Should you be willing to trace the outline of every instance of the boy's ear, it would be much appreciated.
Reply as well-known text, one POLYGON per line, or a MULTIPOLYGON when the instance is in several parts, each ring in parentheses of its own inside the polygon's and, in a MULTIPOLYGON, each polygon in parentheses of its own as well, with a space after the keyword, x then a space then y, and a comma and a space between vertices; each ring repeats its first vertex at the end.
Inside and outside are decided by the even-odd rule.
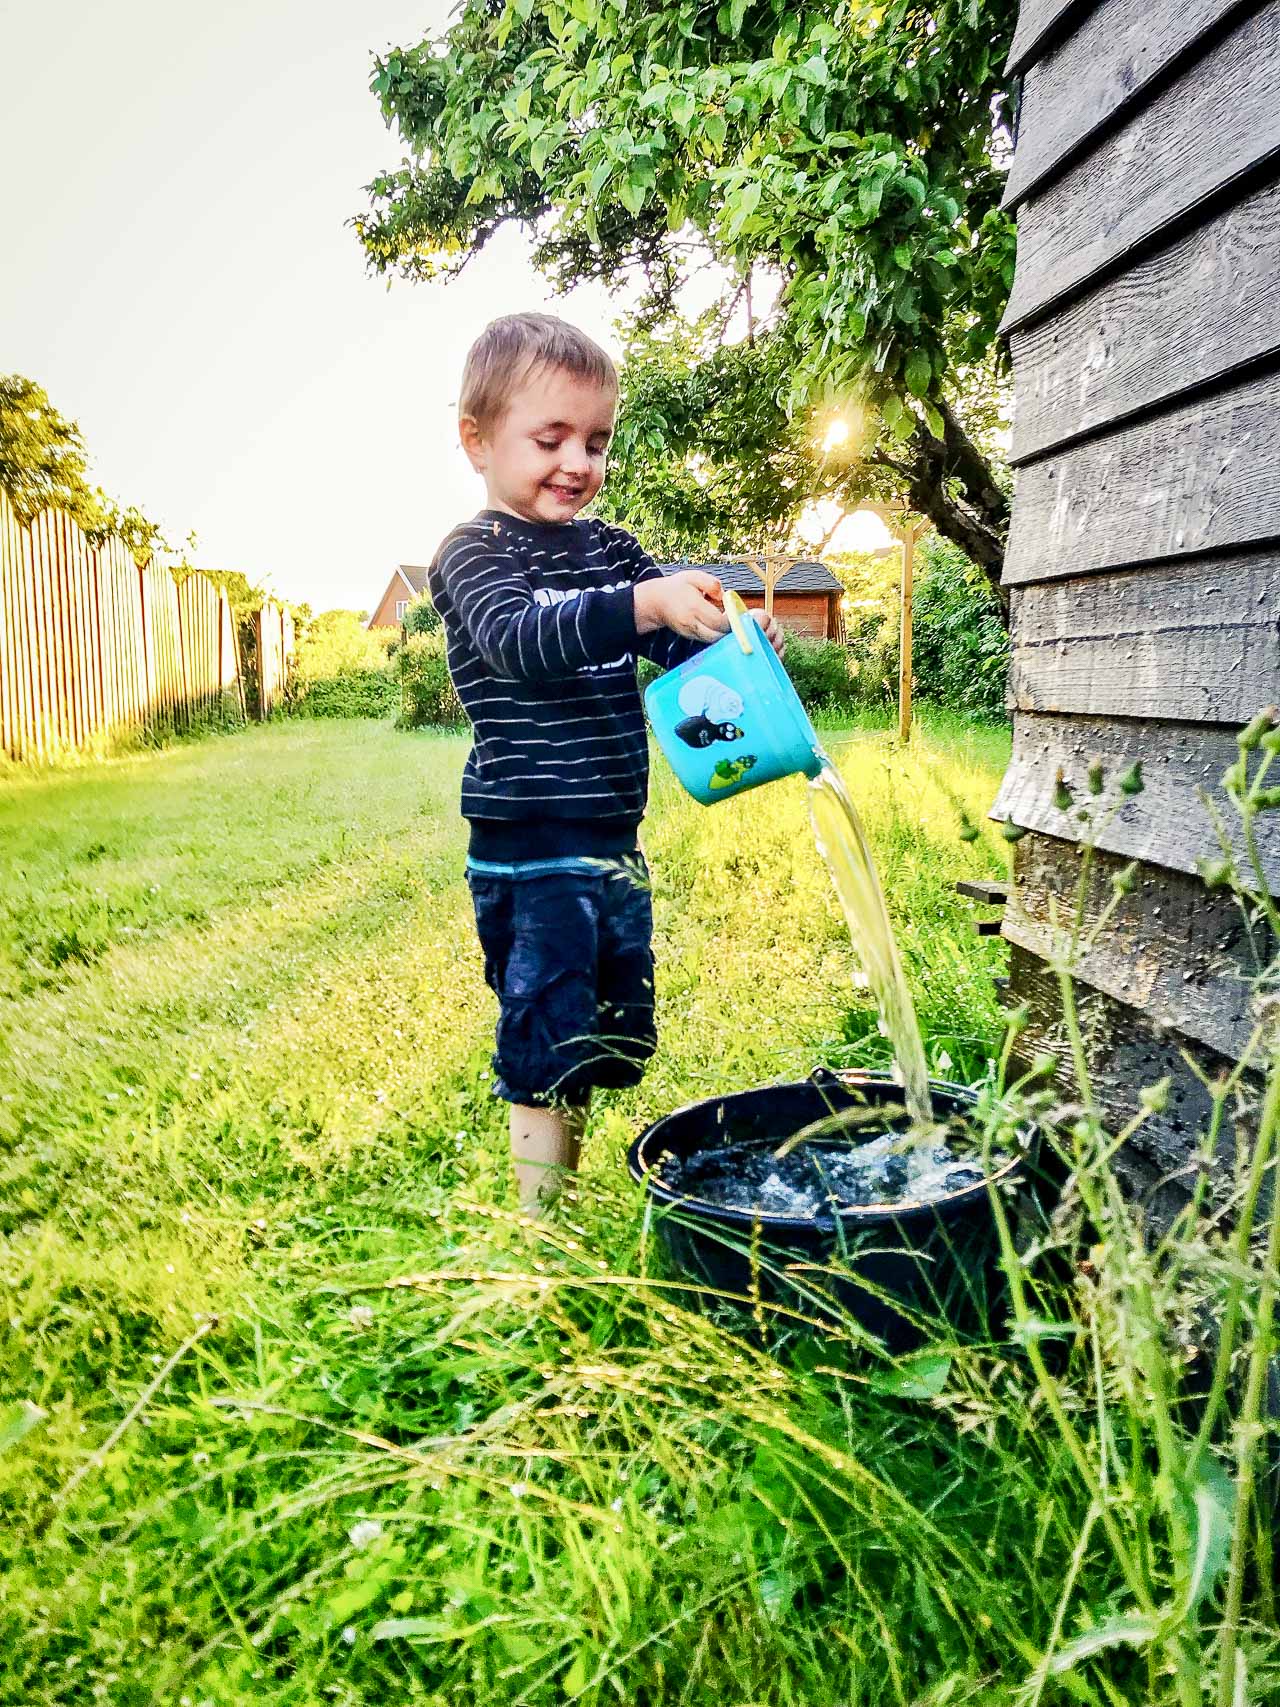
POLYGON ((459 419, 459 430, 460 440, 464 451, 476 472, 484 474, 487 457, 487 449, 483 435, 474 417, 470 415, 462 415, 459 419))

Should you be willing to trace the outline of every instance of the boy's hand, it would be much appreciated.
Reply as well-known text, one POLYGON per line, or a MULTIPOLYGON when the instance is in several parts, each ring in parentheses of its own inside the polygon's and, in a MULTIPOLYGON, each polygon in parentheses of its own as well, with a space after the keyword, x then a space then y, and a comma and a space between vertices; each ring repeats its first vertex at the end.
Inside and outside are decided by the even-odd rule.
POLYGON ((767 614, 762 610, 756 613, 759 623, 779 658, 784 658, 786 645, 785 633, 774 615, 767 614))
POLYGON ((688 570, 642 582, 634 590, 636 629, 641 636, 666 627, 686 638, 712 643, 729 631, 729 623, 721 605, 722 593, 721 584, 715 577, 701 570, 688 570))

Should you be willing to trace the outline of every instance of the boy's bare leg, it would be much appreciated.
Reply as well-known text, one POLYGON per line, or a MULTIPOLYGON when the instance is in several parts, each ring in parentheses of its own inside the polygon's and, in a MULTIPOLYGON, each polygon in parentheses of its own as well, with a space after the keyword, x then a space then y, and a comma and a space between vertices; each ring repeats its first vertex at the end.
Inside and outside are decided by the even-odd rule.
POLYGON ((510 1112, 510 1142, 521 1210, 534 1214, 558 1193, 564 1171, 577 1171, 582 1137, 588 1113, 588 1104, 559 1108, 541 1108, 512 1104, 510 1112))

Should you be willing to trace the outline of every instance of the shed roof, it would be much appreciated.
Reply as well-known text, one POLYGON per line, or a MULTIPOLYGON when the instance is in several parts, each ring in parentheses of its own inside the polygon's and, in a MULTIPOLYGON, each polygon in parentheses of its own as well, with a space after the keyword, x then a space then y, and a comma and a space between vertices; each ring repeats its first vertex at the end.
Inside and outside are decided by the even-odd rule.
MULTIPOLYGON (((666 574, 697 568, 716 576, 724 586, 741 593, 760 593, 763 587, 763 580, 758 570, 746 562, 672 562, 659 565, 666 574)), ((784 593, 842 593, 843 585, 822 562, 812 561, 794 564, 776 584, 774 591, 784 593)))

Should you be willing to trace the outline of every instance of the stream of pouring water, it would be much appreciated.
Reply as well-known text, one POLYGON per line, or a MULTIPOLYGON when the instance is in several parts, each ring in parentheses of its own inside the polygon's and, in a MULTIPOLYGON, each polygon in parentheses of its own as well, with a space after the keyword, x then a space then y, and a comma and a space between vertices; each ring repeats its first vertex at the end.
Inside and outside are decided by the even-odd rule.
POLYGON ((824 754, 822 771, 809 784, 809 810, 817 845, 829 869, 872 995, 880 1014, 881 1028, 891 1043, 912 1127, 928 1127, 933 1119, 927 1066, 915 1010, 870 847, 852 799, 832 762, 824 754))

